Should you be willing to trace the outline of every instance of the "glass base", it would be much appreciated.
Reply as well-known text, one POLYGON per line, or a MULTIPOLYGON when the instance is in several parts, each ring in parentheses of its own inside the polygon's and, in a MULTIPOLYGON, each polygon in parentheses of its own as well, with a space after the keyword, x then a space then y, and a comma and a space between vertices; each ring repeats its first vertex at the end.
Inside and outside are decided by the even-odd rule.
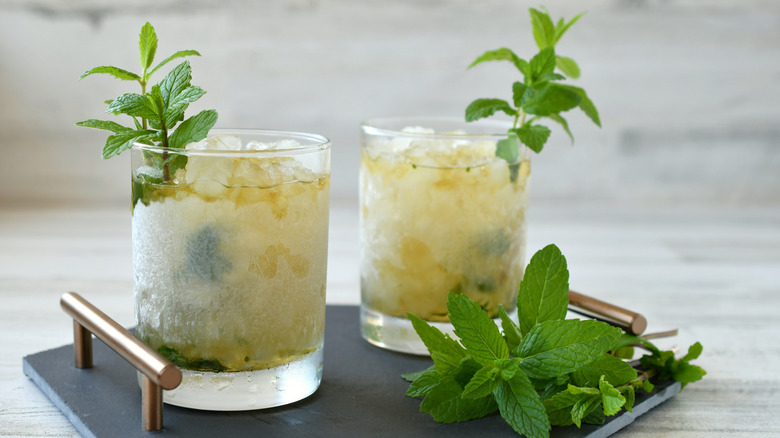
MULTIPOLYGON (((417 334, 410 320, 406 318, 401 318, 388 315, 370 309, 361 304, 360 314, 361 334, 364 339, 370 343, 389 350, 411 354, 429 356, 428 350, 417 334)), ((432 326, 456 339, 453 326, 447 322, 427 322, 432 326)), ((508 313, 511 319, 517 322, 516 309, 508 313)), ((500 326, 500 319, 495 317, 494 321, 500 326)))
POLYGON ((323 353, 321 349, 297 360, 275 368, 250 371, 217 373, 182 370, 182 383, 175 390, 163 390, 163 401, 168 404, 188 408, 216 411, 239 411, 269 408, 288 404, 301 400, 314 393, 320 385, 322 374, 323 353))

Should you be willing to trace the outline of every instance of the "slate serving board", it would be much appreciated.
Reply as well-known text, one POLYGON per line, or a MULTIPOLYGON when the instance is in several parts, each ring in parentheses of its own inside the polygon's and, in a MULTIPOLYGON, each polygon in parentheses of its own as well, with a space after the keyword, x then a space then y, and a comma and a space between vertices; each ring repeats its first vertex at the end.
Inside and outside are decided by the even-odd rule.
MULTIPOLYGON (((73 346, 69 345, 27 356, 23 360, 23 371, 66 416, 84 437, 150 437, 245 436, 325 437, 362 436, 372 437, 423 436, 475 436, 510 437, 518 435, 497 415, 458 424, 438 424, 427 414, 418 412, 420 401, 404 396, 408 384, 399 376, 404 373, 422 370, 432 363, 429 358, 401 354, 384 350, 369 344, 360 337, 358 306, 327 306, 323 382, 315 394, 292 405, 264 410, 237 412, 209 412, 164 405, 164 431, 144 432, 141 426, 141 394, 133 367, 98 340, 93 341, 94 369, 78 369, 73 366, 73 346)), ((580 430, 575 427, 553 427, 551 437, 606 437, 631 423, 635 418, 680 392, 680 383, 659 382, 652 394, 638 392, 633 413, 624 412, 600 426, 584 425, 580 430)))

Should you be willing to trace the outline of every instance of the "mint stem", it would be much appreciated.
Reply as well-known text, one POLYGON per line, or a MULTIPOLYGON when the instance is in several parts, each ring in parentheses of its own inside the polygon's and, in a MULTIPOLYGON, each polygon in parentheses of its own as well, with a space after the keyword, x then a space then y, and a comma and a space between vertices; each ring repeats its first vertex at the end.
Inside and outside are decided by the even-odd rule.
MULTIPOLYGON (((161 121, 161 130, 163 134, 162 142, 163 146, 162 158, 163 160, 164 182, 170 182, 171 179, 170 170, 168 159, 168 149, 169 145, 167 127, 163 118, 161 121)), ((145 119, 143 123, 146 123, 145 119)))

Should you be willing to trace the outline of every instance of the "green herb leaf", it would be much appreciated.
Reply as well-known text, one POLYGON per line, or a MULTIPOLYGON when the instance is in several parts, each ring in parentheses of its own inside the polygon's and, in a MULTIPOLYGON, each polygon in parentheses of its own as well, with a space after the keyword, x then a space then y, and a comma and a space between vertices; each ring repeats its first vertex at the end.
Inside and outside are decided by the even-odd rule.
POLYGON ((626 401, 624 407, 630 412, 632 412, 633 406, 635 402, 635 392, 634 387, 629 385, 630 386, 625 386, 620 389, 622 395, 625 397, 626 401))
POLYGON ((571 415, 573 423, 579 428, 583 419, 589 415, 593 411, 597 409, 601 402, 599 395, 592 395, 584 398, 576 402, 572 408, 571 415))
POLYGON ((107 113, 121 114, 125 114, 146 119, 153 119, 158 116, 156 107, 147 95, 141 95, 133 93, 126 93, 113 100, 106 110, 107 113))
POLYGON ((601 124, 598 112, 595 106, 592 102, 588 97, 585 91, 581 88, 568 85, 561 85, 563 84, 557 86, 573 92, 577 94, 580 98, 578 106, 597 126, 601 127, 601 124))
POLYGON ((575 79, 579 78, 581 73, 579 67, 576 62, 572 59, 567 57, 560 56, 556 56, 556 65, 559 70, 566 76, 570 78, 575 79))
POLYGON ((581 17, 585 15, 585 12, 579 14, 567 23, 564 24, 564 20, 561 18, 558 24, 555 28, 555 43, 557 43, 569 28, 578 21, 581 17))
POLYGON ((499 382, 498 377, 501 370, 494 365, 488 365, 477 371, 465 387, 462 396, 464 398, 480 398, 490 396, 499 382))
POLYGON ((191 68, 188 61, 184 61, 169 72, 160 83, 161 93, 166 106, 169 106, 172 100, 190 86, 191 78, 191 68))
POLYGON ((469 122, 492 116, 496 112, 501 111, 512 116, 516 115, 517 113, 506 101, 499 99, 484 99, 477 99, 468 106, 466 110, 466 120, 469 122))
POLYGON ((508 381, 502 380, 493 392, 502 418, 518 433, 530 438, 547 437, 551 426, 545 408, 532 384, 525 374, 518 372, 508 381))
POLYGON ((487 51, 470 64, 468 68, 471 68, 481 63, 489 61, 508 61, 514 64, 515 66, 521 73, 526 74, 528 62, 520 58, 511 50, 507 48, 500 48, 496 50, 487 51))
POLYGON ((533 83, 540 79, 544 75, 552 74, 556 66, 556 55, 553 47, 547 47, 543 49, 529 61, 530 82, 533 83))
POLYGON ((109 121, 105 121, 94 119, 90 119, 80 122, 75 123, 77 126, 93 128, 98 129, 108 130, 117 133, 127 131, 132 131, 132 129, 121 125, 115 122, 109 121))
POLYGON ((536 92, 533 88, 529 87, 520 81, 513 83, 513 102, 516 107, 522 107, 527 100, 536 92))
POLYGON ((105 159, 110 158, 132 147, 134 143, 151 138, 156 132, 151 130, 143 130, 139 131, 131 130, 126 131, 122 131, 113 135, 109 136, 103 149, 102 158, 105 159))
POLYGON ((573 145, 574 143, 574 138, 569 128, 567 120, 558 114, 551 114, 547 116, 545 116, 556 122, 560 124, 569 137, 573 145))
POLYGON ((134 73, 121 69, 117 67, 109 66, 99 66, 85 72, 80 78, 82 79, 93 74, 108 74, 118 79, 123 80, 141 80, 140 76, 134 73))
POLYGON ((483 365, 491 365, 495 360, 509 358, 509 350, 496 325, 482 308, 465 295, 449 293, 447 305, 450 321, 454 327, 455 334, 460 337, 461 342, 470 356, 479 363, 483 365))
POLYGON ((540 152, 550 136, 551 132, 547 127, 540 125, 536 125, 532 126, 526 126, 512 130, 516 134, 520 141, 536 153, 540 152))
POLYGON ((452 376, 446 376, 432 389, 421 403, 420 411, 429 413, 437 422, 448 423, 461 422, 483 417, 494 412, 497 408, 496 403, 492 395, 481 398, 462 398, 463 388, 452 376))
POLYGON ((156 53, 158 40, 154 29, 150 23, 146 22, 142 28, 139 37, 139 43, 140 59, 141 65, 144 70, 148 69, 151 65, 154 59, 156 53))
POLYGON ((205 94, 205 91, 196 86, 190 86, 179 93, 171 100, 163 116, 165 120, 166 126, 173 126, 180 121, 183 120, 183 116, 190 103, 196 101, 205 94))
POLYGON ((598 358, 613 345, 620 335, 621 330, 599 321, 591 320, 558 320, 556 321, 546 321, 536 325, 524 336, 523 340, 515 352, 523 360, 520 364, 522 370, 531 377, 541 379, 562 376, 572 372, 598 358))
POLYGON ((558 426, 567 426, 573 424, 572 413, 572 409, 576 403, 592 397, 590 394, 573 394, 567 390, 563 390, 548 399, 544 400, 543 404, 546 410, 551 425, 558 426))
POLYGON ((535 253, 526 269, 520 288, 517 303, 520 329, 523 334, 528 333, 534 325, 541 322, 565 318, 568 306, 568 272, 565 258, 557 246, 552 244, 535 253))
POLYGON ((412 397, 420 397, 425 396, 442 380, 443 375, 438 372, 435 365, 421 372, 415 377, 406 393, 407 396, 412 397))
POLYGON ((582 100, 579 94, 572 89, 572 87, 557 84, 549 83, 541 88, 523 107, 526 113, 542 116, 547 116, 557 113, 567 111, 580 105, 582 100))
POLYGON ((497 142, 496 149, 496 157, 503 159, 509 163, 515 163, 519 157, 519 141, 515 133, 511 133, 506 139, 502 139, 497 142))
POLYGON ((529 10, 530 14, 534 39, 539 49, 544 49, 551 46, 554 46, 556 42, 556 34, 555 27, 550 17, 547 13, 531 8, 529 10))
POLYGON ((188 56, 201 56, 200 53, 194 50, 184 50, 182 51, 178 51, 168 57, 155 66, 149 73, 149 76, 168 63, 173 60, 176 59, 188 56))
POLYGON ((518 345, 519 345, 522 339, 522 334, 519 327, 509 316, 504 309, 502 305, 499 305, 499 316, 501 320, 502 327, 505 340, 510 350, 512 350, 518 345))
POLYGON ((182 148, 190 143, 199 141, 205 138, 209 131, 214 125, 217 119, 217 114, 215 110, 204 110, 181 123, 181 124, 169 138, 169 147, 174 148, 182 148))
POLYGON ((578 386, 596 386, 603 376, 611 385, 621 385, 637 378, 637 372, 630 364, 614 356, 607 354, 603 354, 593 361, 579 368, 572 373, 572 381, 578 386))
POLYGON ((462 360, 466 357, 466 350, 457 342, 437 329, 415 315, 409 313, 407 315, 417 333, 430 352, 433 362, 441 373, 446 373, 451 370, 457 368, 462 360))
POLYGON ((622 395, 620 391, 614 387, 602 377, 598 383, 600 392, 601 390, 603 411, 606 416, 611 416, 616 414, 621 411, 623 406, 626 402, 626 398, 622 395))

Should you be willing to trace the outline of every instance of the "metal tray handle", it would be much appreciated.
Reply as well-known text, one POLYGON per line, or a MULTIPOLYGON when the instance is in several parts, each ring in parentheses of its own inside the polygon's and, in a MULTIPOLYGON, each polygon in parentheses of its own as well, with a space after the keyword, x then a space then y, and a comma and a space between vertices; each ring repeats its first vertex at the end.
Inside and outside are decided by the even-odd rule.
POLYGON ((89 368, 93 367, 92 348, 92 333, 142 373, 142 426, 144 430, 161 430, 163 422, 162 405, 162 389, 174 389, 181 383, 182 375, 179 369, 165 358, 142 342, 126 329, 79 295, 73 292, 66 292, 59 301, 64 311, 73 318, 74 336, 74 358, 76 368, 89 368))

